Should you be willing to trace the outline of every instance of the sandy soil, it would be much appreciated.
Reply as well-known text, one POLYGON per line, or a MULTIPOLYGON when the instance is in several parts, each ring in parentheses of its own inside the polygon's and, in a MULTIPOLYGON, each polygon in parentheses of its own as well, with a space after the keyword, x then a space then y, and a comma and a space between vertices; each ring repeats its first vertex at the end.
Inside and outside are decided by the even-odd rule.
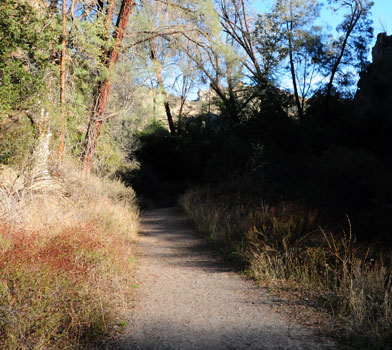
POLYGON ((143 215, 141 237, 138 243, 139 254, 138 258, 139 266, 137 276, 140 300, 132 311, 132 315, 120 339, 110 348, 119 349, 283 349, 335 349, 334 344, 313 334, 311 330, 289 322, 276 313, 273 301, 263 290, 234 271, 229 264, 221 259, 194 230, 191 225, 176 208, 166 208, 147 212, 143 215))

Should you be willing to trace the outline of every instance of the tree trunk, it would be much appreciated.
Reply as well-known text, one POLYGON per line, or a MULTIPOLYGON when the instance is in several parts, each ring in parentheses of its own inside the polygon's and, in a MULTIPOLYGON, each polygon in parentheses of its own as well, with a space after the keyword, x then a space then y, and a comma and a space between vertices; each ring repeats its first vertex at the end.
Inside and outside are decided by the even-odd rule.
POLYGON ((301 107, 301 103, 298 92, 297 84, 296 82, 295 69, 293 61, 293 55, 291 50, 289 47, 290 70, 291 72, 293 86, 294 90, 294 94, 296 106, 297 107, 298 115, 300 120, 303 120, 303 110, 301 107))
POLYGON ((177 132, 180 136, 182 132, 182 115, 185 102, 186 101, 184 96, 183 94, 180 98, 180 106, 178 115, 178 119, 177 132))
MULTIPOLYGON (((294 92, 295 101, 298 113, 299 120, 303 120, 304 116, 303 115, 303 110, 301 107, 301 102, 299 96, 297 85, 293 55, 293 44, 292 40, 293 30, 293 25, 291 20, 287 25, 289 33, 289 48, 288 46, 289 54, 290 69, 291 73, 294 92)), ((291 18, 293 17, 292 13, 292 9, 290 6, 290 14, 291 18)))
POLYGON ((61 120, 62 120, 60 135, 59 154, 59 163, 61 163, 64 150, 65 142, 65 136, 66 114, 66 105, 65 101, 66 93, 65 89, 66 71, 65 61, 66 57, 66 0, 62 0, 62 22, 63 26, 62 39, 62 49, 61 53, 60 74, 60 100, 62 116, 61 120))
POLYGON ((340 52, 337 58, 335 63, 332 68, 330 79, 328 83, 325 101, 326 106, 326 114, 328 118, 330 103, 330 99, 333 86, 334 79, 342 59, 347 46, 348 40, 357 23, 362 15, 363 11, 362 3, 360 1, 356 1, 355 8, 352 14, 351 20, 349 25, 344 39, 342 45, 340 52))
POLYGON ((106 24, 105 22, 108 38, 110 37, 110 28, 112 24, 113 15, 114 11, 115 0, 108 0, 108 3, 106 13, 106 24))
MULTIPOLYGON (((100 133, 102 127, 103 119, 105 113, 112 84, 110 76, 114 69, 119 55, 119 50, 121 46, 133 3, 133 0, 123 0, 121 4, 121 8, 117 19, 116 30, 112 36, 115 40, 115 44, 105 57, 104 57, 109 74, 109 76, 102 81, 97 88, 94 98, 93 109, 89 121, 85 139, 84 149, 82 155, 85 174, 89 174, 92 166, 92 162, 96 151, 97 143, 100 133)), ((113 12, 108 11, 107 17, 113 12)), ((108 23, 111 23, 111 19, 108 19, 108 23)))
POLYGON ((50 130, 49 123, 49 115, 46 110, 42 109, 41 112, 41 118, 37 121, 39 133, 38 139, 33 151, 33 164, 31 172, 31 185, 30 189, 35 192, 50 192, 59 190, 61 188, 54 181, 49 171, 50 141, 52 135, 50 130))
POLYGON ((156 72, 157 80, 159 87, 164 99, 164 105, 167 118, 169 126, 170 132, 173 136, 176 133, 170 106, 168 99, 167 93, 164 86, 162 75, 162 67, 160 62, 159 59, 156 45, 154 40, 151 40, 150 43, 151 47, 150 56, 152 61, 155 62, 156 66, 156 72))

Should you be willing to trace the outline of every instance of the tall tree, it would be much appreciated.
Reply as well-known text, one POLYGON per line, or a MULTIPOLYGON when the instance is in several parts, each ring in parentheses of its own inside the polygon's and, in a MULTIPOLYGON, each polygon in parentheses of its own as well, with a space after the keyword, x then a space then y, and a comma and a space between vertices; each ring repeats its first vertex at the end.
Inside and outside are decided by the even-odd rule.
MULTIPOLYGON (((173 87, 176 93, 176 94, 180 96, 180 104, 178 112, 178 118, 177 131, 179 134, 182 132, 183 124, 183 117, 186 113, 185 104, 188 96, 192 88, 196 85, 197 75, 197 70, 194 66, 192 61, 182 52, 178 51, 178 54, 175 61, 180 71, 176 76, 174 80, 173 87)), ((210 110, 207 111, 210 113, 210 110)))
POLYGON ((243 64, 250 73, 253 80, 254 80, 260 85, 264 84, 264 79, 260 65, 257 56, 257 51, 253 33, 254 31, 253 24, 248 14, 245 0, 219 0, 219 13, 222 27, 224 31, 231 37, 233 41, 232 45, 235 43, 245 54, 243 64))
POLYGON ((255 25, 255 29, 254 33, 260 66, 261 74, 266 80, 277 81, 280 74, 282 63, 287 56, 287 49, 285 45, 285 38, 283 24, 280 18, 272 12, 268 12, 263 14, 258 14, 258 18, 255 25))
POLYGON ((55 47, 58 43, 59 36, 57 22, 50 19, 46 8, 34 7, 27 1, 13 0, 2 1, 0 15, 0 98, 0 111, 15 110, 27 110, 38 104, 39 99, 43 99, 47 85, 47 77, 51 76, 53 67, 58 73, 58 64, 54 67, 53 61, 48 58, 48 54, 59 51, 55 47), (46 31, 41 30, 44 22, 46 31))
POLYGON ((224 33, 221 18, 217 9, 215 9, 211 1, 205 1, 192 16, 189 20, 193 27, 192 32, 183 32, 182 37, 177 39, 179 47, 189 58, 201 73, 203 83, 209 83, 210 88, 213 90, 220 101, 219 106, 223 111, 232 121, 237 122, 240 120, 240 116, 250 99, 242 99, 245 89, 241 82, 244 75, 243 69, 245 56, 243 52, 239 53, 238 44, 228 32, 224 33))
POLYGON ((150 42, 150 57, 154 64, 156 72, 156 77, 158 84, 160 92, 163 96, 164 100, 164 105, 165 111, 169 126, 170 132, 173 136, 176 132, 175 127, 168 97, 164 84, 162 73, 162 65, 159 59, 157 47, 154 38, 150 42))
MULTIPOLYGON (((58 63, 53 61, 52 52, 58 52, 59 26, 45 4, 38 1, 5 0, 1 2, 0 21, 0 99, 0 162, 8 164, 21 161, 25 156, 30 155, 34 144, 40 134, 40 125, 39 110, 47 104, 50 99, 52 90, 51 82, 55 82, 53 89, 57 94, 58 63)), ((57 103, 59 97, 53 93, 57 103)))
POLYGON ((60 133, 59 158, 60 163, 61 161, 64 150, 65 140, 66 114, 66 100, 65 102, 66 94, 66 86, 65 82, 66 78, 66 56, 67 44, 66 40, 67 32, 67 17, 66 0, 62 0, 62 38, 61 42, 62 46, 61 54, 60 73, 60 93, 61 115, 61 129, 60 133))
POLYGON ((314 56, 319 54, 321 39, 318 28, 313 25, 320 12, 320 6, 318 0, 276 0, 270 14, 259 17, 256 27, 256 34, 259 34, 258 41, 258 47, 264 62, 264 68, 267 75, 271 74, 280 65, 287 61, 287 68, 289 72, 293 89, 294 99, 298 117, 301 121, 304 117, 304 113, 305 99, 311 88, 313 79, 315 75, 314 56), (276 51, 272 54, 270 50, 276 51), (263 28, 265 22, 266 26, 263 28))
MULTIPOLYGON (((98 85, 95 92, 93 102, 93 106, 87 129, 82 157, 84 166, 84 171, 88 174, 91 170, 93 158, 95 154, 98 140, 101 130, 112 84, 112 82, 110 74, 112 74, 119 56, 119 51, 121 47, 124 35, 129 19, 133 3, 133 0, 122 0, 120 10, 117 18, 116 27, 113 36, 114 44, 104 57, 108 74, 98 85)), ((108 18, 108 23, 111 23, 111 17, 108 18)), ((111 16, 109 11, 107 15, 111 16)))
MULTIPOLYGON (((344 75, 344 71, 340 67, 345 66, 356 67, 362 70, 367 61, 367 45, 373 37, 372 21, 368 18, 373 2, 369 0, 329 0, 335 7, 335 12, 339 10, 345 10, 344 19, 342 23, 338 25, 337 30, 339 34, 338 38, 334 40, 331 44, 326 66, 329 71, 329 81, 326 90, 326 103, 327 115, 330 104, 330 100, 334 82, 339 72, 344 75)), ((345 72, 349 74, 349 70, 345 72)))

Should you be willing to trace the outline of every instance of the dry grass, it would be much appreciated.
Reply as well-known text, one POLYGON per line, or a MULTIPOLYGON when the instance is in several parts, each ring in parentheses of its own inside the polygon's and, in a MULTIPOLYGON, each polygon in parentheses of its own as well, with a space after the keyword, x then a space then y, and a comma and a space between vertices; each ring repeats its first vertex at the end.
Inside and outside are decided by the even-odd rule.
POLYGON ((318 225, 319 220, 316 212, 294 203, 281 203, 275 206, 258 203, 232 191, 229 195, 206 188, 188 191, 180 200, 180 204, 201 230, 208 234, 213 239, 226 243, 246 260, 249 274, 261 282, 273 282, 280 287, 299 289, 342 324, 344 337, 356 348, 371 349, 380 349, 392 342, 392 287, 391 260, 357 244, 351 230, 351 222, 346 231, 334 233, 322 230, 318 225))
POLYGON ((106 339, 113 331, 113 327, 118 321, 115 316, 117 311, 128 305, 128 295, 131 291, 133 266, 133 250, 132 243, 136 236, 138 228, 138 211, 135 205, 133 191, 119 182, 91 176, 87 179, 74 167, 68 164, 60 178, 62 191, 49 193, 33 193, 26 189, 15 191, 2 185, 2 204, 6 199, 9 206, 1 205, 2 217, 0 226, 0 347, 6 349, 66 349, 93 348, 106 339))

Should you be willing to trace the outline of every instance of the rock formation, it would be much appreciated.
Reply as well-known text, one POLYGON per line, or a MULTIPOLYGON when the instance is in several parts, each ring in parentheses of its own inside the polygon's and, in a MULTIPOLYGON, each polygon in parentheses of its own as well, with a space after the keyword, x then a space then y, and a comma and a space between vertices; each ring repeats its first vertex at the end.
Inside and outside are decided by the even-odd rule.
POLYGON ((392 35, 387 37, 386 33, 379 33, 376 44, 372 50, 372 55, 373 61, 365 72, 362 72, 358 84, 358 90, 355 97, 355 109, 357 116, 363 118, 375 116, 381 118, 392 117, 392 35))

